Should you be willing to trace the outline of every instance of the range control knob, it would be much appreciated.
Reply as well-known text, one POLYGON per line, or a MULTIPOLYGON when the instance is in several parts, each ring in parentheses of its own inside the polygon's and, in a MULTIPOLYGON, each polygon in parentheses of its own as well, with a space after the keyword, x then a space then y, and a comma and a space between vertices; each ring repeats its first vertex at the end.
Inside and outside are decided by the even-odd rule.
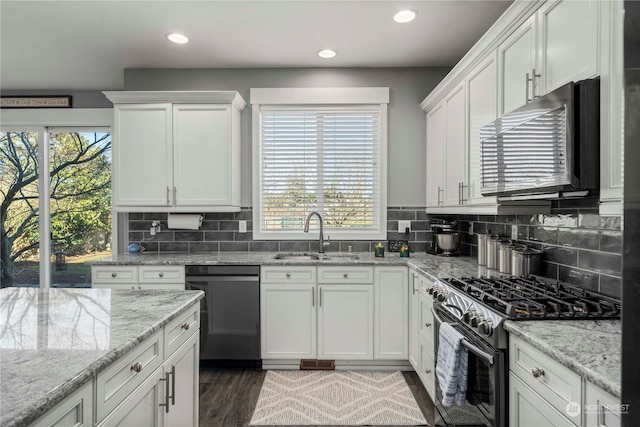
POLYGON ((471 308, 468 311, 463 314, 463 321, 468 324, 470 324, 471 320, 471 318, 476 316, 476 312, 475 309, 471 308))
POLYGON ((470 318, 470 323, 469 321, 470 326, 474 327, 474 328, 478 326, 483 320, 484 322, 484 316, 481 314, 476 314, 476 315, 470 318))
POLYGON ((479 334, 486 336, 491 336, 493 332, 493 327, 491 319, 487 319, 480 322, 477 327, 479 334))

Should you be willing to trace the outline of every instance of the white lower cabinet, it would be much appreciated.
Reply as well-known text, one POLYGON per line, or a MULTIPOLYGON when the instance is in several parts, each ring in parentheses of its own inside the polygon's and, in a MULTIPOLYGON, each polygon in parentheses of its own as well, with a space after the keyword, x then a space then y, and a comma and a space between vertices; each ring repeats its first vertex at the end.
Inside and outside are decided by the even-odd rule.
POLYGON ((94 412, 93 399, 93 381, 90 381, 66 398, 34 423, 33 422, 32 427, 64 427, 68 426, 81 427, 93 426, 93 416, 94 412))
MULTIPOLYGON (((282 284, 262 283, 260 300, 261 308, 261 351, 263 359, 303 359, 316 357, 316 285, 312 283, 288 283, 282 284)), ((266 268, 262 268, 263 277, 269 273, 266 268)))
POLYGON ((172 355, 165 361, 164 370, 166 379, 163 384, 170 392, 168 398, 165 394, 165 398, 164 415, 164 426, 189 427, 198 425, 199 411, 199 334, 192 334, 190 338, 172 355))
POLYGON ((185 290, 185 271, 184 266, 175 265, 173 266, 139 266, 131 265, 123 266, 97 265, 92 267, 92 287, 97 288, 143 290, 185 290))
POLYGON ((408 356, 409 304, 408 279, 408 269, 404 267, 374 267, 374 329, 375 333, 374 340, 374 359, 406 360, 408 356))
POLYGON ((409 361, 417 373, 420 369, 419 344, 419 333, 420 329, 419 322, 420 298, 418 280, 418 273, 412 269, 410 272, 411 275, 409 291, 408 292, 410 301, 409 308, 409 361))
POLYGON ((344 285, 332 284, 318 285, 318 359, 345 359, 368 360, 373 359, 373 285, 367 284, 344 285))
POLYGON ((606 392, 587 380, 585 390, 585 403, 584 407, 585 417, 585 426, 614 427, 618 427, 622 425, 621 412, 630 409, 622 406, 619 399, 606 392))
POLYGON ((516 375, 510 371, 509 380, 509 426, 517 427, 564 426, 571 427, 576 425, 563 415, 537 393, 528 386, 516 375))

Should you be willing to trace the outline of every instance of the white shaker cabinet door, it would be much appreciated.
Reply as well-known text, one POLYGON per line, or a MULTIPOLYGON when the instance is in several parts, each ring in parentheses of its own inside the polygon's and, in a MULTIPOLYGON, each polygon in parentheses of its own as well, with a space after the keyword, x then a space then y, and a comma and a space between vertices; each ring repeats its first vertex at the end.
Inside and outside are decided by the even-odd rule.
POLYGON ((263 359, 316 359, 316 305, 315 284, 293 283, 286 284, 262 284, 260 300, 261 308, 261 350, 263 359))
POLYGON ((373 285, 360 284, 356 285, 342 285, 331 284, 318 286, 318 359, 330 359, 369 360, 373 359, 373 285))
POLYGON ((165 410, 164 427, 189 427, 198 425, 199 403, 199 331, 197 331, 164 363, 165 379, 167 373, 170 372, 169 397, 166 401, 169 405, 169 412, 165 410))
POLYGON ((175 205, 179 206, 232 205, 234 179, 232 174, 239 168, 234 168, 235 148, 232 142, 231 121, 232 107, 224 105, 211 105, 185 104, 173 106, 173 135, 174 145, 173 149, 174 167, 175 205))
POLYGON ((427 113, 426 127, 427 141, 426 152, 427 156, 426 163, 427 169, 426 173, 427 185, 427 193, 426 195, 427 207, 437 207, 443 204, 444 180, 444 151, 446 142, 445 138, 446 134, 446 108, 444 103, 440 103, 427 113))
POLYGON ((409 283, 407 267, 376 267, 374 269, 374 293, 375 307, 374 311, 375 327, 375 338, 374 343, 375 347, 374 358, 381 359, 406 360, 408 356, 409 305, 408 301, 409 297, 408 287, 409 283))
POLYGON ((454 206, 462 204, 463 194, 463 188, 460 186, 466 185, 467 180, 466 176, 467 168, 465 167, 467 159, 466 150, 466 140, 465 136, 466 128, 465 95, 464 84, 460 84, 452 90, 450 94, 445 98, 446 110, 446 119, 445 172, 444 206, 454 206))
POLYGON ((174 202, 171 198, 172 180, 172 143, 171 139, 172 119, 172 104, 123 104, 114 106, 115 118, 113 140, 113 162, 114 204, 116 208, 130 206, 168 207, 174 202))
POLYGON ((538 42, 540 57, 541 90, 536 95, 547 93, 569 82, 582 80, 598 75, 598 13, 599 1, 593 0, 552 0, 545 3, 538 12, 538 42))
POLYGON ((531 79, 532 70, 536 67, 536 35, 535 31, 536 15, 533 15, 503 42, 498 48, 499 80, 500 84, 499 91, 499 110, 501 115, 527 104, 527 98, 531 99, 534 93, 538 94, 535 84, 539 81, 535 78, 533 82, 527 81, 527 73, 531 79))
POLYGON ((414 271, 410 271, 409 295, 410 301, 409 314, 410 318, 409 323, 409 360, 411 364, 416 371, 420 371, 419 339, 420 329, 419 321, 420 315, 420 297, 418 281, 418 274, 414 271))
POLYGON ((469 163, 469 185, 468 192, 469 204, 497 204, 496 197, 483 197, 481 193, 481 150, 480 129, 497 118, 497 78, 496 55, 491 55, 477 67, 466 77, 468 96, 468 115, 469 163))

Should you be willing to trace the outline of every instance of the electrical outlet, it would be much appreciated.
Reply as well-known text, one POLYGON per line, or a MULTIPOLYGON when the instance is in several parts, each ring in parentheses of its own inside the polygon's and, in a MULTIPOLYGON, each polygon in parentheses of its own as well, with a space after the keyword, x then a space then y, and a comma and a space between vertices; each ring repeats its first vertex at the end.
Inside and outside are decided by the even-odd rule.
POLYGON ((247 231, 247 221, 245 220, 240 220, 239 223, 239 233, 246 233, 247 231))
POLYGON ((512 225, 511 228, 511 239, 513 240, 517 240, 518 238, 518 226, 516 225, 512 225))
POLYGON ((398 223, 398 233, 406 233, 408 228, 408 232, 411 232, 411 221, 409 220, 399 220, 398 223))

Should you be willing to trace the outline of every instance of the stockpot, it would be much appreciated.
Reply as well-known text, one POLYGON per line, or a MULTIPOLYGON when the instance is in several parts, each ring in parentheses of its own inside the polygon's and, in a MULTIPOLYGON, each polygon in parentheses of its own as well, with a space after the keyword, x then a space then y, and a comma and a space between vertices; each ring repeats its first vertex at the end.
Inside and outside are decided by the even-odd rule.
POLYGON ((511 274, 514 276, 528 276, 532 274, 539 275, 541 269, 543 252, 529 247, 525 245, 526 246, 513 248, 511 261, 512 265, 512 270, 511 274))
POLYGON ((512 251, 517 245, 511 240, 506 241, 498 243, 498 262, 499 272, 503 274, 512 274, 512 251))
POLYGON ((487 264, 486 264, 489 269, 498 269, 499 265, 498 264, 498 244, 501 240, 500 236, 493 234, 489 234, 487 237, 487 242, 486 246, 487 250, 487 264))

